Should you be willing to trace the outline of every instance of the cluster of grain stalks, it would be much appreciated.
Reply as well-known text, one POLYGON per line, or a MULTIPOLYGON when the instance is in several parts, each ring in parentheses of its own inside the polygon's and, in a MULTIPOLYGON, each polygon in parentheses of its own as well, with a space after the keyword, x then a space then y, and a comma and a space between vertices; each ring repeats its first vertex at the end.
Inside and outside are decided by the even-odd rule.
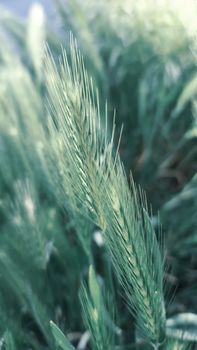
POLYGON ((40 4, 33 5, 25 22, 2 8, 0 14, 0 225, 0 348, 7 350, 22 349, 105 350, 148 349, 183 350, 197 347, 197 308, 196 304, 197 282, 197 204, 196 197, 197 145, 196 140, 197 116, 196 41, 195 37, 197 12, 192 1, 186 8, 182 1, 139 1, 135 3, 127 0, 91 1, 69 0, 65 3, 59 0, 54 3, 56 19, 50 24, 40 4))

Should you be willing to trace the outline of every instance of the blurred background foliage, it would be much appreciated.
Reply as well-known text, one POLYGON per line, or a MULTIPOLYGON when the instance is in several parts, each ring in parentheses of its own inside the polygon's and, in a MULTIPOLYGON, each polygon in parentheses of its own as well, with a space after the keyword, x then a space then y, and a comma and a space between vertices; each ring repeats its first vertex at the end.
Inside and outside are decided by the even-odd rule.
MULTIPOLYGON (((32 4, 27 19, 22 19, 4 8, 0 8, 0 219, 0 335, 5 338, 8 349, 38 349, 55 347, 49 324, 50 318, 59 324, 73 344, 78 344, 85 329, 82 319, 78 294, 82 277, 86 275, 89 262, 94 260, 100 279, 101 286, 106 285, 112 290, 120 316, 114 331, 123 349, 134 340, 135 333, 130 325, 132 321, 122 299, 121 290, 111 269, 111 263, 107 257, 100 233, 95 226, 73 211, 72 205, 65 200, 49 166, 52 157, 51 145, 54 141, 48 133, 45 84, 43 70, 44 44, 46 40, 58 64, 61 45, 68 49, 70 31, 74 34, 84 58, 87 69, 98 89, 103 115, 107 104, 108 114, 111 122, 116 115, 116 137, 117 143, 122 123, 123 129, 120 147, 120 154, 128 175, 131 169, 135 181, 144 189, 152 209, 152 221, 159 231, 156 215, 159 211, 165 242, 165 251, 168 268, 165 277, 167 290, 171 290, 166 296, 168 317, 172 317, 178 313, 197 313, 196 297, 197 293, 197 102, 197 69, 196 10, 194 2, 185 3, 181 1, 120 1, 56 0, 50 5, 53 10, 48 18, 40 4, 32 4)), ((196 318, 194 323, 197 328, 196 318)))

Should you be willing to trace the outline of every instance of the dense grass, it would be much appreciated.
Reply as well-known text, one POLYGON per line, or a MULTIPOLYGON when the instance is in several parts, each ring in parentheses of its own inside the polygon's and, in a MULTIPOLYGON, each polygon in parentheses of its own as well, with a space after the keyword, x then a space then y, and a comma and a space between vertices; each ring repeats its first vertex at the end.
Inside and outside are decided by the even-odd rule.
POLYGON ((28 20, 23 22, 2 8, 0 14, 0 227, 0 333, 2 346, 6 349, 54 349, 59 347, 65 350, 76 348, 102 350, 141 348, 184 349, 188 347, 195 348, 197 339, 197 218, 197 148, 196 135, 197 125, 196 76, 197 48, 195 36, 197 17, 193 3, 182 8, 182 2, 139 1, 135 4, 128 1, 86 1, 68 0, 65 5, 62 0, 54 3, 57 19, 50 24, 38 5, 32 7, 28 20))

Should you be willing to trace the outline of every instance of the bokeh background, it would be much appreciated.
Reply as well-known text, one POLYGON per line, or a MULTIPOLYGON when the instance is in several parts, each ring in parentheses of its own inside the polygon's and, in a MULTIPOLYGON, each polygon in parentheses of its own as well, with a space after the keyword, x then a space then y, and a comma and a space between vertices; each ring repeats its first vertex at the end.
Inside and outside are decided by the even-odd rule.
MULTIPOLYGON (((1 5, 5 7, 17 15, 23 18, 27 17, 29 11, 31 7, 35 2, 34 0, 24 0, 20 1, 10 0, 2 0, 1 3, 1 5)), ((54 7, 51 0, 43 0, 38 2, 40 3, 38 4, 42 5, 42 6, 44 10, 47 15, 54 12, 54 7)))

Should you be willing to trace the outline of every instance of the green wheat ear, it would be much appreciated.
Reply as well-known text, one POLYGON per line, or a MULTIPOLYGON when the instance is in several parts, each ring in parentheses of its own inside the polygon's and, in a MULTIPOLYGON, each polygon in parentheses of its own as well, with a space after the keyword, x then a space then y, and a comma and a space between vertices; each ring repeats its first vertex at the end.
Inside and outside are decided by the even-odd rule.
MULTIPOLYGON (((82 57, 73 38, 71 36, 71 64, 69 64, 66 53, 63 49, 60 72, 58 71, 50 54, 46 54, 46 81, 48 93, 49 109, 51 117, 50 130, 52 137, 56 139, 54 152, 57 158, 56 167, 56 173, 61 172, 62 183, 61 188, 65 196, 71 200, 75 197, 86 215, 88 210, 91 218, 100 228, 103 232, 105 242, 110 252, 116 273, 125 291, 127 302, 137 321, 137 326, 146 339, 156 347, 163 342, 165 335, 165 313, 163 293, 163 264, 155 233, 148 212, 145 195, 135 185, 132 180, 129 187, 123 167, 117 152, 113 158, 113 145, 114 125, 110 143, 108 139, 107 117, 105 127, 102 126, 98 96, 95 92, 92 82, 85 69, 82 57)), ((90 276, 94 285, 93 273, 90 269, 90 276)))
POLYGON ((92 265, 91 265, 89 269, 89 287, 91 295, 91 296, 93 300, 94 305, 96 305, 98 309, 99 308, 101 300, 100 290, 98 284, 96 277, 96 275, 92 265))
POLYGON ((83 283, 80 292, 80 297, 83 313, 84 321, 90 333, 90 337, 93 349, 98 350, 113 350, 115 345, 114 344, 114 331, 111 326, 109 322, 109 318, 108 309, 112 307, 106 304, 106 299, 100 289, 97 279, 96 274, 92 265, 89 267, 88 286, 83 283))

